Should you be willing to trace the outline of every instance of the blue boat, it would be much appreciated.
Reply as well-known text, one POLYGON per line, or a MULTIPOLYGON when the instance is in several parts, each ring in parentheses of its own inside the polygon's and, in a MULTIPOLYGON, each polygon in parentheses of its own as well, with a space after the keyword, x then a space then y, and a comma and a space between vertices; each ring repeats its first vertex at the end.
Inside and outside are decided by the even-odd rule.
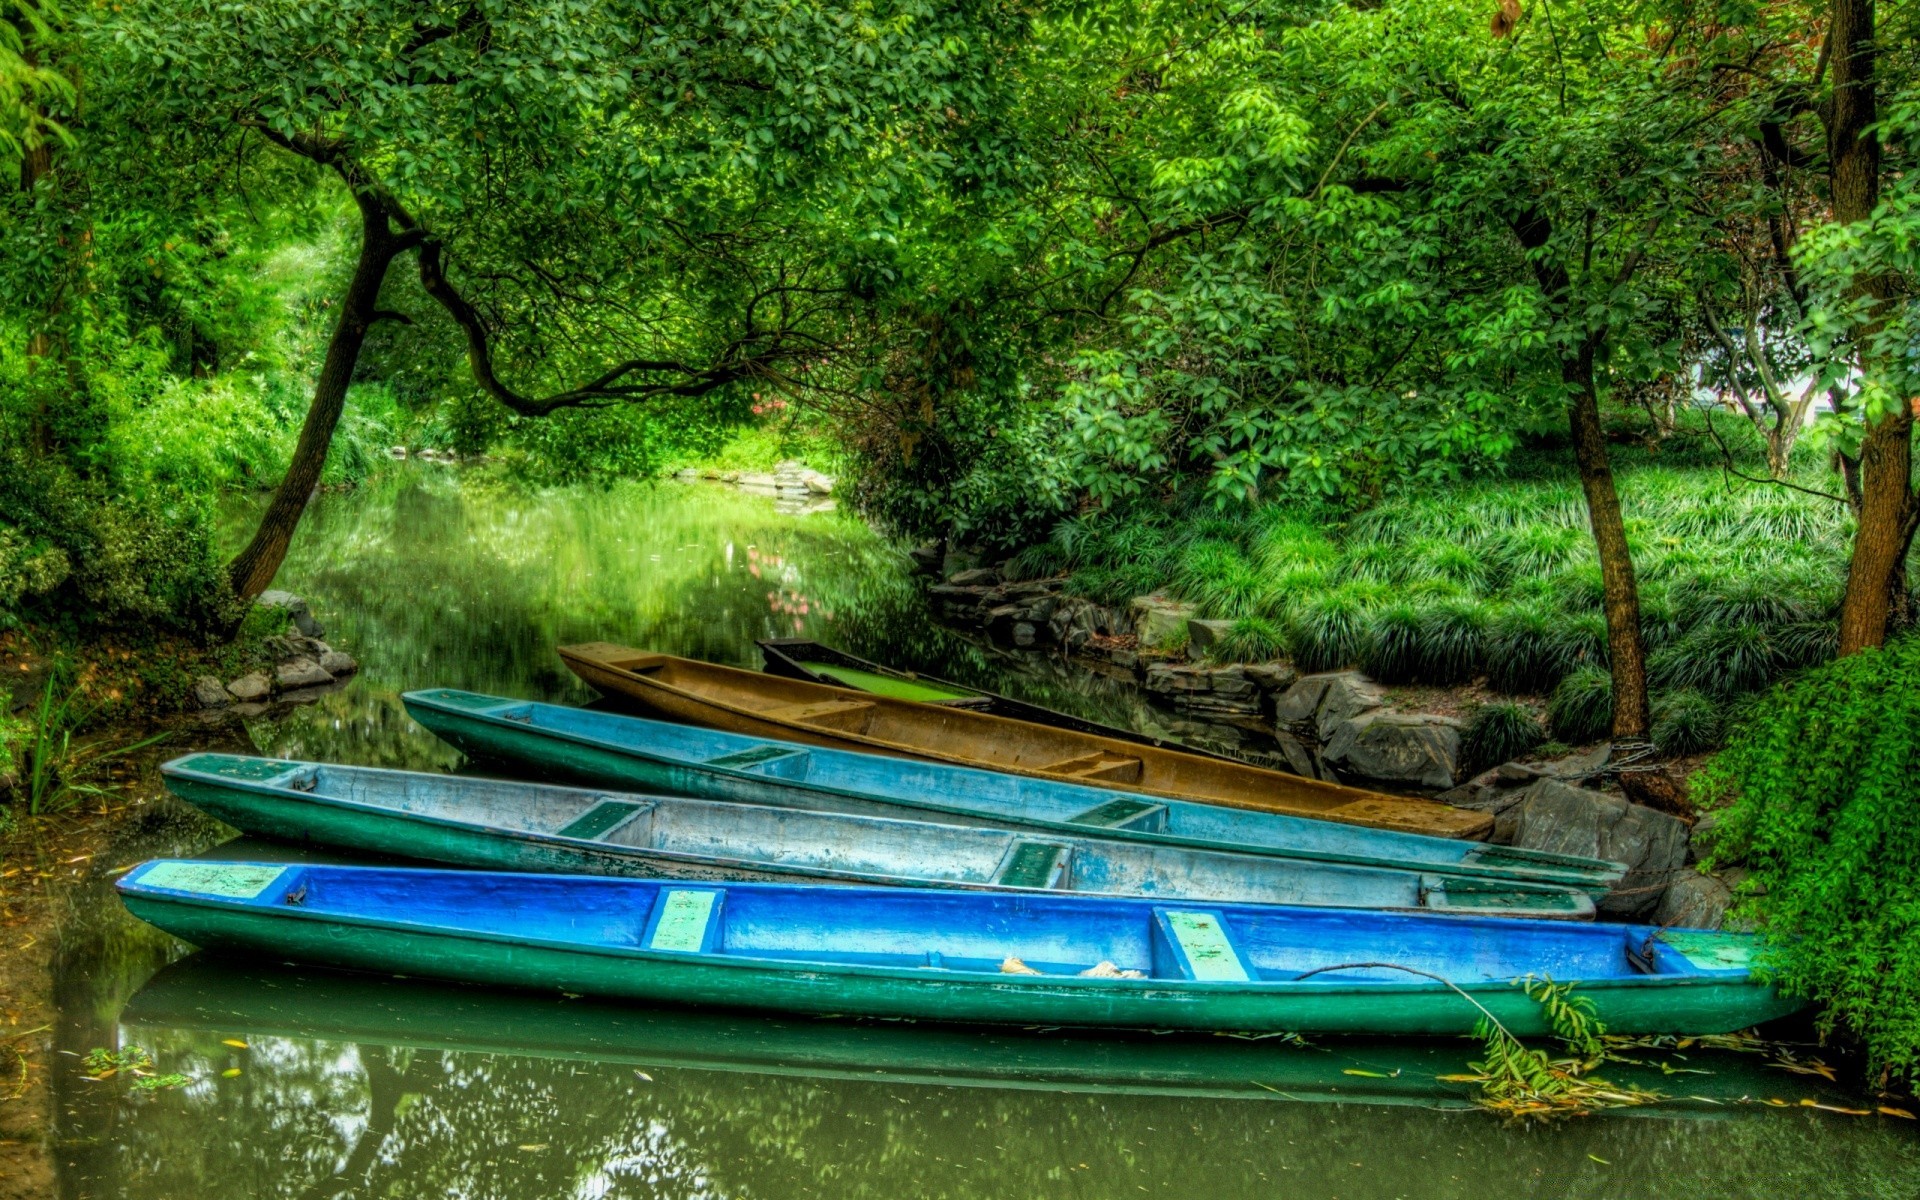
POLYGON ((496 764, 539 777, 736 802, 1029 829, 1261 855, 1442 873, 1450 876, 1573 887, 1598 897, 1624 876, 1624 865, 1592 859, 1141 795, 1116 795, 1112 790, 1048 779, 784 742, 642 718, 446 689, 405 692, 404 705, 416 720, 478 762, 496 764))
POLYGON ((864 884, 1025 889, 1215 901, 1303 904, 1539 917, 1592 918, 1593 902, 1584 891, 1547 885, 1447 876, 1438 873, 1242 854, 1100 837, 1091 830, 1068 836, 674 797, 618 794, 546 785, 199 752, 165 763, 160 772, 171 790, 207 813, 250 834, 464 866, 659 877, 744 880, 830 880, 864 884))
POLYGON ((1489 1016, 1520 1037, 1550 1033, 1550 1018, 1519 984, 1531 975, 1576 985, 1611 1031, 1623 1034, 1711 1034, 1735 1031, 1801 1007, 1752 977, 1750 935, 1635 926, 1064 895, 754 883, 712 884, 583 876, 196 860, 156 860, 135 868, 117 886, 132 914, 203 948, 310 964, 651 1002, 962 1022, 1223 1031, 1464 1035, 1489 1016))

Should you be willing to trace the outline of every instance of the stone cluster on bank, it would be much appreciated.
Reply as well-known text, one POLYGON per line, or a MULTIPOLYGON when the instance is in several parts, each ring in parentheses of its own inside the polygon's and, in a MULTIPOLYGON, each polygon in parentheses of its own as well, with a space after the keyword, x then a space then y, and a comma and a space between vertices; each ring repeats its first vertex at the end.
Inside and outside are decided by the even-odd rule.
POLYGON ((258 607, 284 612, 288 621, 284 632, 264 639, 260 646, 270 665, 225 681, 208 674, 195 679, 192 692, 196 704, 201 710, 230 711, 242 715, 263 710, 274 701, 297 702, 315 697, 359 670, 353 657, 323 641, 324 630, 303 598, 277 588, 263 593, 254 601, 258 607))
POLYGON ((831 511, 838 503, 833 498, 835 480, 794 460, 777 463, 772 473, 685 468, 675 472, 672 478, 679 483, 709 482, 730 485, 748 493, 773 497, 779 506, 801 512, 831 511))
POLYGON ((972 556, 930 544, 910 551, 919 570, 935 579, 927 591, 938 615, 952 625, 981 629, 996 641, 1023 649, 1057 649, 1104 671, 1128 673, 1147 693, 1181 713, 1272 738, 1273 752, 1249 755, 1311 778, 1424 792, 1450 804, 1489 812, 1495 819, 1494 843, 1618 861, 1628 867, 1626 878, 1599 905, 1603 918, 1708 927, 1720 925, 1741 876, 1737 870, 1710 875, 1700 872, 1689 822, 1598 789, 1611 770, 1607 745, 1552 760, 1512 762, 1463 779, 1462 722, 1448 715, 1399 710, 1385 689, 1356 670, 1301 675, 1290 663, 1197 661, 1229 633, 1233 623, 1201 619, 1193 606, 1159 594, 1144 595, 1119 608, 1065 594, 1060 579, 1018 580, 972 556))

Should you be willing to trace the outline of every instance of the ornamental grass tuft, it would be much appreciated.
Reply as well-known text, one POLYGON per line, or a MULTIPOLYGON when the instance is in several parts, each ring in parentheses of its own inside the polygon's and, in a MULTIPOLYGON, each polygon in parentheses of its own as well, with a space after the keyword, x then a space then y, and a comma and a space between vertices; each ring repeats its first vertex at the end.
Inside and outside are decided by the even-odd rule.
POLYGON ((1462 735, 1462 757, 1467 773, 1474 774, 1520 757, 1546 742, 1547 734, 1536 714, 1525 705, 1512 701, 1496 701, 1479 706, 1470 715, 1462 735))
POLYGON ((1603 740, 1610 734, 1613 702, 1611 675, 1606 670, 1589 666, 1576 669, 1559 682, 1551 694, 1548 704, 1548 725, 1556 739, 1575 745, 1603 740))

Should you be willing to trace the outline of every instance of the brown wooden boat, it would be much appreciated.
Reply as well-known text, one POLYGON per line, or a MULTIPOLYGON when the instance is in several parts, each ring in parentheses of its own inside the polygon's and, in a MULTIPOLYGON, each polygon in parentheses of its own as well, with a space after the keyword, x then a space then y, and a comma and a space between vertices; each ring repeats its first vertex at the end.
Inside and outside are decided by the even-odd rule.
POLYGON ((559 648, 570 670, 599 691, 654 716, 760 737, 925 759, 1247 809, 1277 812, 1443 837, 1484 838, 1492 828, 1490 816, 1432 801, 1387 795, 1256 767, 934 704, 903 700, 599 642, 559 648))

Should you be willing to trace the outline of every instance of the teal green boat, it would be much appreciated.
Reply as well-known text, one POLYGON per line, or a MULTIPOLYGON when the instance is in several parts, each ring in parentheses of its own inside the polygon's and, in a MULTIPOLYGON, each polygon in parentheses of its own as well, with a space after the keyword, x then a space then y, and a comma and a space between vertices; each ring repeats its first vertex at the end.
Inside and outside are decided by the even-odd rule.
POLYGON ((1069 895, 753 883, 703 884, 601 877, 226 861, 158 860, 138 866, 116 885, 132 914, 200 947, 283 961, 646 1002, 964 1023, 1399 1036, 1467 1034, 1489 1016, 1520 1037, 1550 1034, 1549 1016, 1518 984, 1529 976, 1575 985, 1613 1033, 1710 1034, 1733 1032, 1802 1008, 1753 976, 1748 963, 1756 943, 1748 935, 1629 926, 1297 907, 1190 903, 1069 895))
POLYGON ((675 797, 617 794, 547 785, 200 752, 172 760, 160 768, 169 789, 216 818, 257 836, 451 864, 502 869, 734 880, 827 880, 878 885, 1035 889, 1077 893, 1582 919, 1595 915, 1591 897, 1575 888, 1235 853, 1100 837, 1092 829, 1073 837, 675 797))
POLYGON ((1577 888, 1598 899, 1623 878, 1624 865, 1602 860, 1145 795, 1122 795, 1085 784, 786 742, 670 722, 446 689, 405 692, 403 702, 414 719, 479 763, 502 766, 516 775, 734 802, 1084 835, 1201 849, 1440 873, 1446 876, 1577 888))

